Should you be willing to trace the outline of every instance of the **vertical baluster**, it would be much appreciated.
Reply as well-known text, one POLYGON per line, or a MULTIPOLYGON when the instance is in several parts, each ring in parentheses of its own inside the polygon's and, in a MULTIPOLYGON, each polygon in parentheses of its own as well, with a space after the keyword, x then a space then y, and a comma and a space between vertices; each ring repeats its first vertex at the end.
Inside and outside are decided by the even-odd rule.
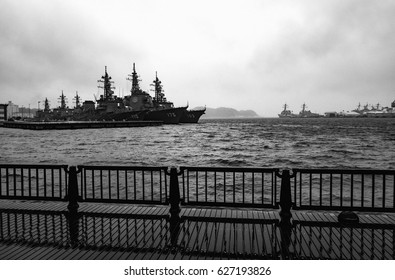
MULTIPOLYGON (((59 196, 60 198, 64 197, 62 195, 62 168, 60 168, 58 169, 59 177, 59 196)), ((83 185, 82 182, 82 176, 81 179, 81 186, 83 185)))
POLYGON ((159 186, 160 190, 159 188, 160 192, 160 202, 162 202, 163 192, 163 188, 162 173, 162 169, 160 169, 159 172, 159 186))
POLYGON ((245 203, 245 173, 243 170, 242 175, 242 202, 245 203))
POLYGON ((373 209, 375 205, 375 201, 374 203, 375 199, 375 174, 372 174, 372 207, 373 209))
POLYGON ((120 197, 120 188, 119 175, 119 171, 117 168, 116 172, 117 178, 117 198, 119 201, 120 197))
POLYGON ((108 198, 110 199, 112 198, 111 189, 112 188, 111 183, 111 169, 109 169, 108 172, 108 198))
POLYGON ((343 173, 341 173, 340 178, 340 205, 342 208, 343 204, 343 173))
POLYGON ((218 172, 214 171, 214 201, 217 202, 217 173, 218 172))
POLYGON ((383 176, 383 197, 382 204, 382 208, 385 208, 386 192, 386 178, 385 174, 381 175, 383 176))
POLYGON ((195 177, 196 182, 195 186, 196 190, 195 188, 196 192, 196 203, 198 200, 198 176, 199 174, 197 170, 195 173, 196 179, 195 177))
POLYGON ((226 173, 225 170, 223 175, 224 177, 224 185, 223 183, 224 187, 223 185, 224 191, 224 203, 226 203, 226 173))
POLYGON ((333 204, 333 174, 331 171, 330 176, 330 205, 332 208, 333 204))
POLYGON ((322 200, 323 192, 322 188, 323 190, 322 177, 322 173, 320 173, 320 203, 319 201, 321 207, 322 205, 322 200))
MULTIPOLYGON (((29 197, 33 196, 32 195, 32 190, 31 192, 32 185, 31 178, 32 180, 31 175, 31 168, 29 168, 28 171, 28 181, 29 197)), ((1 182, 1 178, 0 176, 0 180, 1 182)))
POLYGON ((299 205, 302 206, 302 172, 300 172, 299 175, 299 205))
MULTIPOLYGON (((182 196, 185 202, 185 197, 186 189, 185 191, 186 186, 185 179, 185 173, 183 170, 182 175, 182 196)), ((166 194, 167 196, 167 188, 165 192, 166 194)), ((166 176, 165 178, 165 185, 166 183, 166 176)))
MULTIPOLYGON (((86 172, 85 168, 82 168, 83 172, 81 170, 80 185, 80 194, 81 198, 84 198, 84 195, 86 191, 86 172)), ((61 192, 61 186, 60 188, 60 194, 61 192)), ((60 174, 60 179, 61 177, 61 172, 60 174)))
POLYGON ((47 176, 46 172, 47 174, 47 169, 45 168, 43 169, 44 181, 44 197, 47 197, 47 176))
POLYGON ((37 167, 36 169, 36 195, 38 198, 39 194, 39 172, 37 167))
POLYGON ((189 170, 187 170, 187 199, 189 202, 190 198, 190 187, 189 178, 190 180, 189 170))
POLYGON ((143 200, 145 200, 145 173, 143 169, 142 171, 142 186, 143 200))
POLYGON ((94 200, 95 197, 95 191, 94 178, 95 178, 94 174, 94 170, 92 168, 91 172, 92 170, 91 174, 92 184, 92 194, 94 200))
POLYGON ((52 187, 51 185, 52 189, 52 199, 54 196, 54 187, 55 189, 54 182, 54 170, 55 169, 51 168, 51 179, 52 187))
POLYGON ((134 188, 134 200, 138 199, 137 198, 136 189, 136 183, 137 185, 136 180, 136 170, 133 170, 133 174, 134 174, 133 178, 134 188))
POLYGON ((4 195, 3 194, 3 190, 2 175, 2 169, 0 166, 0 196, 4 195))
POLYGON ((296 172, 297 171, 293 170, 293 174, 295 174, 294 179, 294 203, 296 206, 297 198, 297 179, 296 172))
POLYGON ((128 200, 128 186, 127 181, 128 183, 127 176, 127 171, 126 169, 124 173, 125 179, 125 199, 128 200))
POLYGON ((102 169, 100 169, 100 196, 101 194, 100 199, 103 199, 103 178, 102 169))
POLYGON ((236 192, 235 183, 236 185, 235 180, 235 172, 233 172, 233 203, 235 203, 235 198, 236 192))
POLYGON ((310 178, 309 187, 309 204, 311 207, 312 203, 312 173, 310 173, 310 177, 308 178, 310 178))
POLYGON ((208 177, 207 179, 208 175, 206 170, 205 172, 205 200, 207 203, 208 199, 208 177))
POLYGON ((21 195, 24 196, 24 179, 23 168, 19 169, 21 170, 21 195))
POLYGON ((263 206, 264 202, 264 172, 262 172, 261 175, 261 181, 262 179, 261 184, 261 191, 262 195, 261 195, 262 197, 261 202, 263 206))
POLYGON ((153 179, 153 172, 151 169, 151 199, 153 202, 154 198, 154 194, 153 179))
POLYGON ((364 207, 364 190, 365 192, 364 187, 364 178, 365 176, 363 175, 366 175, 362 173, 361 176, 361 207, 364 207))
POLYGON ((354 175, 352 172, 351 177, 351 190, 350 199, 351 207, 353 207, 354 195, 354 175))
POLYGON ((251 201, 253 205, 255 201, 255 178, 254 174, 255 175, 253 171, 252 174, 252 201, 251 201))
POLYGON ((14 196, 16 196, 17 192, 16 194, 17 190, 16 177, 16 169, 14 166, 13 171, 13 177, 14 191, 14 196))
MULTIPOLYGON (((393 185, 392 192, 393 200, 392 207, 395 208, 395 173, 392 177, 393 185)), ((394 246, 395 248, 395 245, 394 246)), ((394 251, 395 253, 395 250, 394 251)))

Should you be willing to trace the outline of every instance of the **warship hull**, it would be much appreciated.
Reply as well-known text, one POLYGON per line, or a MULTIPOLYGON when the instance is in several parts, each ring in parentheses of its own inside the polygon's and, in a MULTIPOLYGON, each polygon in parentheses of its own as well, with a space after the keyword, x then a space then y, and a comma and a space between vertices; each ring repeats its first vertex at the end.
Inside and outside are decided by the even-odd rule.
POLYGON ((170 108, 153 110, 148 111, 146 115, 145 116, 144 120, 149 121, 161 121, 165 124, 179 124, 180 122, 181 117, 185 111, 186 111, 187 107, 178 107, 174 108, 170 108))
POLYGON ((197 123, 202 115, 205 114, 205 110, 207 109, 204 109, 200 110, 185 110, 181 117, 180 122, 181 123, 197 123))

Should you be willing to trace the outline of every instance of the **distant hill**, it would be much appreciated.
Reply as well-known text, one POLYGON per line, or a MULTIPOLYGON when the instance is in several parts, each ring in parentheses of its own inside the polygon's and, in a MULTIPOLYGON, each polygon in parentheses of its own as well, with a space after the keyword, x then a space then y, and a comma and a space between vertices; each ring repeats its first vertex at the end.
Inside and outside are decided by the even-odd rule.
POLYGON ((219 107, 221 108, 206 108, 206 111, 202 118, 251 118, 260 117, 257 113, 252 110, 238 110, 231 108, 219 107))

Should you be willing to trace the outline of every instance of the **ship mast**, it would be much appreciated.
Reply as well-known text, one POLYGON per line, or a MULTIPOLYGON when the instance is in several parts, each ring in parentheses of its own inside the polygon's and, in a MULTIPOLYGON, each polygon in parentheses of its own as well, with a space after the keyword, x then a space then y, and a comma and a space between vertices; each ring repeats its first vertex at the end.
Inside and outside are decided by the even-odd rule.
POLYGON ((111 85, 115 82, 111 81, 112 78, 108 75, 107 70, 107 66, 105 66, 105 75, 100 78, 102 79, 98 80, 99 83, 103 83, 103 86, 99 85, 98 88, 103 88, 104 90, 103 100, 109 100, 113 99, 113 95, 114 93, 113 89, 115 89, 115 87, 111 85))
POLYGON ((157 72, 156 73, 156 77, 151 86, 154 86, 155 97, 155 101, 160 103, 162 102, 166 102, 166 100, 164 96, 162 82, 158 79, 157 72))
POLYGON ((80 96, 78 95, 78 91, 76 91, 76 95, 74 96, 73 100, 75 100, 75 108, 79 108, 80 106, 80 96))
POLYGON ((304 113, 306 108, 305 102, 304 104, 303 102, 302 109, 303 114, 304 113))
POLYGON ((128 77, 126 79, 132 82, 131 95, 136 94, 138 94, 141 90, 139 85, 139 81, 141 81, 141 79, 139 79, 138 75, 135 70, 135 63, 133 63, 133 70, 132 74, 128 74, 128 77))
POLYGON ((58 108, 62 109, 66 109, 66 97, 65 97, 62 89, 62 93, 60 97, 59 96, 60 102, 60 107, 58 108))
POLYGON ((50 109, 49 102, 47 98, 45 98, 44 105, 44 111, 46 112, 50 111, 50 109))

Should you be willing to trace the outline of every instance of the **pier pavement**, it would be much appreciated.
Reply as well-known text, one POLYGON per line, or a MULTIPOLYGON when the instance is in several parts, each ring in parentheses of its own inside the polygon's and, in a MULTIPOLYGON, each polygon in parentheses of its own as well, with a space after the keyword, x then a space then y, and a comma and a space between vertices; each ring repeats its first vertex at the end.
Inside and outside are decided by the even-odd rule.
POLYGON ((164 259, 172 260, 191 259, 334 259, 358 260, 363 259, 395 259, 395 215, 391 213, 359 213, 359 224, 341 224, 337 219, 339 212, 329 211, 292 211, 291 227, 282 227, 279 211, 222 207, 183 207, 179 213, 180 219, 172 223, 167 206, 163 206, 99 203, 81 203, 76 217, 72 217, 67 209, 67 202, 6 200, 0 200, 0 259, 7 260, 71 260, 82 260, 99 259, 124 260, 131 259, 142 260, 149 259, 153 260, 164 259))

